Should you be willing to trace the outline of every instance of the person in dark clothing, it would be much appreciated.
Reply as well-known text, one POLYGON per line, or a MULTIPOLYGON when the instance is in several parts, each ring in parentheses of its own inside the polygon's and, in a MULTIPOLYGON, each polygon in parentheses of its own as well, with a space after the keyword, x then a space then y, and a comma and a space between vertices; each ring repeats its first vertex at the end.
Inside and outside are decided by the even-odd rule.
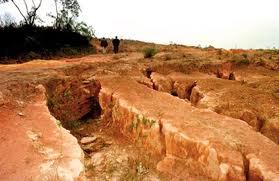
POLYGON ((103 37, 101 40, 101 45, 103 54, 104 53, 106 53, 106 48, 108 47, 108 43, 106 39, 103 37))
POLYGON ((118 53, 119 49, 120 40, 119 40, 117 36, 116 35, 115 39, 113 39, 112 43, 113 45, 113 49, 115 54, 118 53))

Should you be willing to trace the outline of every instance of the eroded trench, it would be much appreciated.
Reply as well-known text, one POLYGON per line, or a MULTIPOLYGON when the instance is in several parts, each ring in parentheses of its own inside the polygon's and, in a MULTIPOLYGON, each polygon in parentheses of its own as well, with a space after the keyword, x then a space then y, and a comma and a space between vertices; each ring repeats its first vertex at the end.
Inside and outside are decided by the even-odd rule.
MULTIPOLYGON (((160 71, 160 67, 158 68, 146 67, 148 68, 143 69, 142 74, 146 77, 151 81, 152 85, 152 86, 149 85, 144 82, 137 82, 143 84, 148 86, 146 87, 152 88, 157 91, 169 93, 174 96, 179 97, 179 98, 187 101, 187 100, 191 102, 193 106, 197 105, 198 102, 204 97, 198 86, 197 81, 190 81, 186 83, 187 84, 177 81, 173 80, 170 78, 159 73, 160 71)), ((204 65, 196 70, 194 69, 190 71, 200 71, 200 69, 204 72, 213 74, 217 77, 216 78, 234 81, 236 80, 235 72, 231 70, 233 65, 229 63, 225 63, 223 64, 211 65, 213 64, 204 65)))
MULTIPOLYGON (((166 75, 158 73, 148 66, 147 68, 143 70, 144 76, 151 82, 147 83, 146 81, 138 81, 138 83, 142 84, 152 89, 160 92, 164 92, 170 94, 175 97, 177 97, 189 103, 193 106, 199 108, 198 103, 206 96, 201 90, 197 80, 180 81, 174 80, 170 77, 166 75)), ((278 144, 278 140, 275 129, 271 128, 266 129, 265 125, 267 121, 264 116, 259 113, 256 114, 249 110, 243 112, 240 116, 236 116, 228 115, 220 110, 219 105, 215 107, 208 107, 218 114, 222 114, 234 118, 239 119, 249 124, 255 131, 259 132, 274 142, 278 144)), ((230 71, 225 70, 225 72, 222 71, 223 67, 216 67, 211 70, 211 74, 215 75, 216 78, 231 81, 237 81, 236 78, 235 73, 228 68, 230 71)), ((223 109, 226 111, 232 111, 229 109, 223 109)))
MULTIPOLYGON (((84 176, 88 179, 110 180, 114 179, 123 180, 170 180, 172 176, 167 172, 162 172, 157 170, 157 165, 166 155, 166 141, 162 132, 162 126, 159 120, 159 142, 156 146, 159 150, 153 148, 147 151, 145 141, 142 142, 141 138, 144 138, 143 132, 151 129, 156 122, 148 118, 137 115, 135 120, 131 124, 131 131, 127 135, 119 130, 119 126, 112 122, 112 110, 114 105, 108 105, 103 111, 99 102, 99 94, 102 86, 98 80, 83 80, 76 78, 69 77, 64 79, 52 79, 46 84, 47 96, 47 104, 51 113, 56 119, 60 121, 63 127, 70 131, 71 134, 77 138, 78 142, 84 153, 85 157, 84 165, 85 169, 84 176), (144 124, 143 128, 139 124, 144 124)), ((192 95, 192 89, 197 85, 194 82, 189 88, 189 96, 192 95)), ((111 95, 110 104, 114 104, 112 99, 113 95, 111 95)), ((207 179, 207 176, 202 176, 198 178, 207 179)), ((153 89, 158 90, 155 85, 153 89)), ((186 97, 191 101, 190 97, 186 97)))
POLYGON ((101 89, 101 85, 99 81, 93 79, 83 80, 71 77, 68 77, 64 79, 58 78, 52 79, 46 84, 47 96, 47 105, 51 113, 56 119, 60 121, 63 127, 70 131, 71 134, 76 137, 80 146, 84 153, 85 157, 84 165, 85 169, 83 176, 89 179, 111 180, 116 178, 122 180, 142 180, 145 178, 152 180, 168 180, 170 176, 160 173, 156 169, 156 165, 159 160, 150 153, 148 153, 142 148, 140 143, 136 143, 132 141, 120 132, 118 127, 112 123, 112 107, 108 107, 103 111, 99 103, 99 94, 101 89))
MULTIPOLYGON (((181 99, 195 107, 197 107, 197 105, 204 97, 204 95, 200 89, 198 85, 198 81, 190 81, 185 84, 178 81, 172 80, 171 78, 159 73, 153 72, 151 68, 148 68, 143 71, 143 73, 148 79, 151 83, 151 84, 145 82, 139 81, 137 82, 144 85, 156 91, 164 92, 169 94, 180 99, 181 99)), ((263 179, 250 173, 250 168, 249 161, 245 155, 245 154, 241 153, 242 155, 244 171, 244 175, 246 180, 260 180, 263 179)), ((259 123, 258 125, 254 125, 249 122, 249 120, 251 116, 246 114, 240 118, 242 119, 240 120, 247 122, 250 126, 255 127, 256 131, 260 132, 263 127, 264 121, 263 119, 259 117, 255 118, 257 119, 259 123)), ((235 74, 234 72, 230 72, 226 75, 222 73, 218 68, 217 71, 213 73, 216 75, 216 78, 224 79, 234 81, 236 80, 235 74)), ((216 113, 221 114, 217 112, 216 110, 216 113)))
MULTIPOLYGON (((147 78, 149 80, 151 84, 145 83, 147 82, 138 81, 138 83, 142 84, 152 89, 160 92, 164 92, 170 94, 175 97, 177 97, 187 102, 191 103, 192 106, 196 106, 200 100, 204 98, 204 96, 200 89, 198 85, 198 81, 187 81, 187 83, 173 80, 171 78, 164 75, 156 72, 151 69, 153 68, 147 67, 143 72, 143 73, 147 78)), ((216 74, 216 77, 221 79, 234 80, 236 79, 235 76, 234 72, 231 72, 227 75, 223 74, 218 68, 217 71, 213 73, 216 74)))
MULTIPOLYGON (((67 129, 78 139, 79 143, 85 154, 85 165, 86 169, 85 176, 88 178, 97 178, 105 180, 109 180, 115 177, 127 180, 131 178, 143 178, 150 177, 152 179, 168 180, 170 176, 162 175, 156 169, 156 165, 161 158, 152 160, 154 157, 138 147, 128 139, 122 138, 123 135, 119 133, 119 129, 113 126, 111 122, 111 110, 102 110, 99 101, 99 94, 101 89, 101 85, 99 81, 94 79, 82 80, 77 78, 69 77, 65 79, 51 79, 46 86, 47 90, 48 104, 49 110, 56 119, 60 120, 63 126, 67 129)), ((157 91, 166 92, 185 101, 191 103, 193 107, 203 98, 203 94, 199 89, 196 81, 193 81, 186 85, 182 85, 160 76, 151 70, 147 70, 145 74, 152 84, 148 84, 147 86, 157 91)), ((245 156, 243 156, 246 178, 248 180, 249 165, 245 156)), ((105 109, 112 109, 110 104, 105 109)))
POLYGON ((50 111, 56 119, 60 120, 63 126, 71 131, 71 127, 74 122, 78 120, 85 120, 89 118, 96 119, 100 117, 102 111, 100 106, 98 102, 98 95, 100 91, 101 87, 100 82, 94 80, 92 81, 83 81, 79 79, 69 77, 65 79, 52 79, 47 83, 47 87, 48 107, 50 111))

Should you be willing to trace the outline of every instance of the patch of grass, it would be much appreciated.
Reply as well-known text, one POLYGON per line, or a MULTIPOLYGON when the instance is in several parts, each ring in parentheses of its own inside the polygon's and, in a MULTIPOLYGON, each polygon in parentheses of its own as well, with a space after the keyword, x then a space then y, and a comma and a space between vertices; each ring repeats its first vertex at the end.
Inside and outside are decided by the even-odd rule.
POLYGON ((130 126, 131 130, 136 129, 137 129, 139 124, 138 119, 137 119, 133 120, 133 121, 130 126))
POLYGON ((156 55, 157 52, 156 48, 146 48, 143 50, 144 56, 144 58, 151 58, 156 55))
MULTIPOLYGON (((142 120, 139 121, 142 121, 143 124, 146 125, 148 124, 149 120, 144 117, 143 116, 142 120)), ((138 117, 138 119, 139 119, 139 118, 138 117)))
POLYGON ((155 125, 156 121, 154 120, 149 119, 143 116, 137 115, 136 117, 131 124, 130 127, 131 130, 136 129, 140 126, 138 125, 144 125, 146 127, 151 128, 155 125))
POLYGON ((246 61, 248 58, 248 54, 244 53, 242 55, 246 61))
POLYGON ((140 123, 144 125, 145 126, 149 127, 150 128, 154 126, 156 122, 156 121, 149 119, 148 119, 145 117, 143 116, 141 119, 139 115, 137 115, 137 121, 139 125, 140 123))

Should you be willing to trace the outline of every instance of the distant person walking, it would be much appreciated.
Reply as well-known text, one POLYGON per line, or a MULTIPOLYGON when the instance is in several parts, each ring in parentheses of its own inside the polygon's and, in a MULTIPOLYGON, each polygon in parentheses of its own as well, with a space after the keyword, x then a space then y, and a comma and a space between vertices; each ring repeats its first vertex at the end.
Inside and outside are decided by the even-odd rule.
POLYGON ((101 39, 101 43, 100 46, 101 44, 103 54, 107 53, 106 52, 107 46, 108 48, 108 43, 106 39, 104 37, 101 39))
POLYGON ((112 40, 114 41, 112 41, 114 53, 117 54, 119 50, 119 47, 120 41, 116 35, 115 39, 112 40))

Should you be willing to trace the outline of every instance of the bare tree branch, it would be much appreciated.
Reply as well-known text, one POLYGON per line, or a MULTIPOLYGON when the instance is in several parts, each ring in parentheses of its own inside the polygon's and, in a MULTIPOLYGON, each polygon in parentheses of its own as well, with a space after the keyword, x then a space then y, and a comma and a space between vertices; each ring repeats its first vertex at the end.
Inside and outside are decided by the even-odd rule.
POLYGON ((55 3, 56 13, 58 19, 58 9, 57 0, 54 0, 55 3))
POLYGON ((55 28, 59 28, 58 25, 58 21, 59 15, 57 1, 59 0, 54 0, 55 4, 56 14, 55 27, 55 28))
POLYGON ((42 1, 43 0, 40 0, 40 2, 37 7, 35 6, 33 7, 33 11, 31 15, 29 16, 31 16, 30 19, 30 24, 33 25, 37 17, 37 12, 40 7, 41 7, 42 1))
POLYGON ((11 0, 12 2, 18 10, 21 15, 24 19, 26 23, 28 22, 26 18, 22 12, 21 11, 17 4, 13 1, 15 0, 11 0))
POLYGON ((27 14, 29 13, 28 7, 26 1, 27 0, 24 0, 24 2, 27 14))
POLYGON ((8 2, 10 0, 0 0, 0 4, 8 2))

